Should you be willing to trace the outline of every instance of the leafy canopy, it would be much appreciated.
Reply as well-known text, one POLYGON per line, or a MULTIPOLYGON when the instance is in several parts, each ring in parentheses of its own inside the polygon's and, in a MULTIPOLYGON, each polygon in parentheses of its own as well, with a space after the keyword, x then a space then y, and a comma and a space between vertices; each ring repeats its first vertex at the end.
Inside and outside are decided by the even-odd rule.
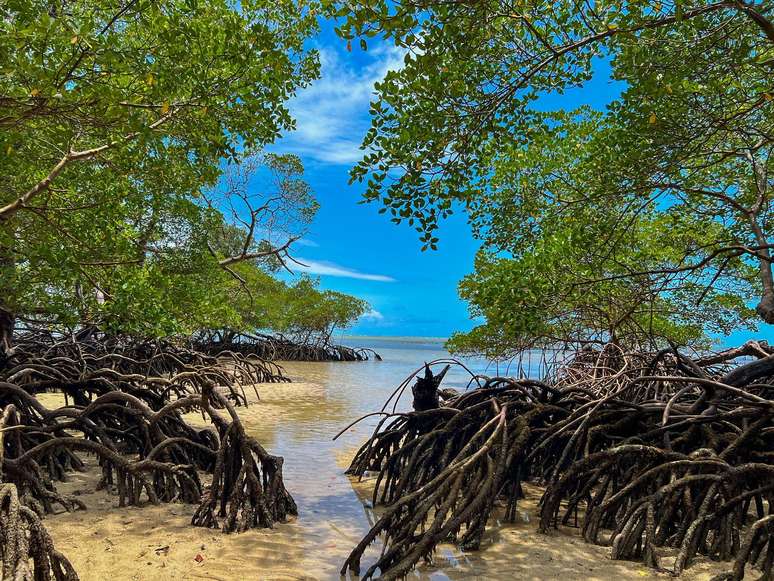
POLYGON ((381 203, 394 221, 414 225, 426 247, 436 248, 438 221, 463 206, 482 245, 475 272, 461 283, 461 294, 485 323, 471 333, 453 338, 452 348, 499 355, 540 343, 617 340, 636 345, 701 342, 707 331, 724 333, 753 321, 752 298, 758 295, 757 317, 774 323, 774 291, 769 254, 772 134, 771 66, 774 61, 774 30, 769 3, 610 1, 588 4, 521 1, 514 4, 485 0, 470 2, 356 2, 341 8, 343 37, 385 35, 406 51, 404 68, 387 74, 372 105, 372 125, 364 140, 365 157, 352 171, 352 180, 367 180, 366 200, 381 203), (613 78, 625 81, 626 90, 605 109, 547 110, 540 96, 582 86, 594 76, 597 56, 609 61, 613 78))
MULTIPOLYGON (((318 75, 317 54, 305 48, 306 39, 317 30, 315 3, 302 0, 247 0, 235 4, 226 0, 114 1, 13 0, 0 6, 0 271, 0 310, 24 318, 71 324, 97 322, 119 329, 151 334, 164 334, 204 326, 239 324, 240 316, 221 292, 233 279, 222 262, 229 259, 255 261, 277 254, 276 240, 243 226, 245 207, 238 215, 202 196, 218 184, 224 158, 235 164, 251 162, 240 152, 257 150, 294 126, 284 102, 318 75), (236 257, 218 247, 218 233, 227 230, 242 243, 236 257)), ((314 214, 316 204, 302 179, 299 159, 280 156, 260 159, 259 164, 285 187, 284 197, 298 213, 281 228, 291 234, 301 230, 314 214)))

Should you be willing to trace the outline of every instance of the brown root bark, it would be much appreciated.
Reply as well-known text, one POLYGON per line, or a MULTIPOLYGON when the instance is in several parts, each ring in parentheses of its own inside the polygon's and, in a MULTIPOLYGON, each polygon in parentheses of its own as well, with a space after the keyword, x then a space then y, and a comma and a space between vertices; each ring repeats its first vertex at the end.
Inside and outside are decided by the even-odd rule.
POLYGON ((252 528, 271 528, 275 522, 285 522, 290 515, 298 515, 295 502, 285 488, 282 477, 283 457, 269 455, 255 439, 247 435, 240 420, 231 404, 216 392, 210 396, 226 408, 231 418, 230 423, 206 404, 205 411, 211 416, 221 435, 221 443, 214 467, 212 483, 192 519, 192 525, 214 528, 219 526, 218 518, 224 518, 222 528, 224 532, 242 531, 252 528))
MULTIPOLYGON (((385 506, 382 516, 349 556, 341 573, 356 572, 367 546, 381 537, 385 548, 364 577, 400 578, 422 560, 429 560, 437 543, 453 541, 465 549, 476 549, 498 498, 505 505, 505 518, 513 518, 523 480, 546 486, 541 505, 540 531, 576 522, 588 542, 609 544, 614 559, 635 559, 662 571, 661 548, 672 547, 679 555, 669 571, 678 575, 699 555, 736 562, 728 578, 741 579, 746 567, 758 567, 770 579, 773 559, 771 512, 774 500, 774 388, 765 348, 757 360, 728 369, 733 355, 693 359, 673 349, 654 354, 627 354, 614 345, 599 351, 582 351, 543 381, 478 377, 476 389, 444 401, 439 407, 406 413, 385 414, 371 438, 357 453, 347 473, 358 476, 376 471, 373 504, 385 506)), ((405 391, 406 380, 395 394, 405 391)))
POLYGON ((79 500, 58 494, 56 484, 84 466, 84 454, 98 459, 102 475, 99 487, 118 497, 119 506, 167 502, 202 503, 198 512, 209 527, 217 524, 207 516, 210 505, 222 511, 224 533, 255 527, 269 527, 296 512, 296 505, 282 483, 282 458, 268 454, 257 441, 246 433, 235 407, 248 404, 243 386, 264 381, 268 367, 256 358, 228 352, 217 358, 165 343, 106 337, 93 330, 78 337, 56 338, 46 333, 22 335, 0 371, 0 480, 3 484, 3 515, 9 527, 0 531, 4 563, 22 578, 49 579, 77 579, 67 560, 55 552, 38 518, 61 508, 68 511, 86 508, 79 500), (34 395, 47 391, 61 391, 69 402, 55 410, 45 407, 34 395), (212 425, 201 430, 187 423, 182 413, 198 410, 212 425), (200 474, 213 473, 212 485, 204 493, 200 474), (26 553, 33 559, 34 571, 24 570, 26 553), (18 536, 23 529, 28 545, 18 536))
POLYGON ((20 502, 15 485, 7 484, 0 484, 0 561, 2 561, 2 578, 23 581, 47 581, 53 579, 57 581, 77 581, 79 577, 66 557, 56 550, 50 537, 37 514, 20 502))
MULTIPOLYGON (((0 471, 0 562, 2 566, 2 579, 12 579, 22 581, 34 580, 77 581, 78 576, 65 556, 56 550, 48 533, 36 513, 21 503, 15 484, 3 483, 0 471)), ((3 463, 5 432, 7 428, 15 425, 16 411, 13 406, 8 406, 0 414, 0 467, 3 463)))
POLYGON ((201 333, 192 339, 192 344, 196 350, 211 354, 216 354, 226 351, 254 356, 264 360, 291 361, 365 361, 371 359, 381 361, 381 356, 372 349, 362 348, 353 348, 341 345, 336 345, 325 339, 317 338, 313 340, 293 340, 282 335, 273 335, 238 333, 225 330, 218 331, 214 330, 201 333))

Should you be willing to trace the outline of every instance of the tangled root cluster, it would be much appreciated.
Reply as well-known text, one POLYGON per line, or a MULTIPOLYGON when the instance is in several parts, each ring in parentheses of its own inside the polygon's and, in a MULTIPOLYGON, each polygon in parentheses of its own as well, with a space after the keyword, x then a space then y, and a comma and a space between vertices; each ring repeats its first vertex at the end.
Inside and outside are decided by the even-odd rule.
POLYGON ((107 336, 94 329, 89 335, 60 337, 47 332, 33 331, 20 335, 13 349, 4 362, 0 360, 0 379, 22 386, 31 394, 49 390, 60 391, 73 398, 80 398, 84 391, 87 395, 98 395, 114 389, 121 389, 144 397, 156 397, 158 401, 190 394, 199 394, 206 383, 213 383, 226 389, 238 406, 246 403, 243 385, 288 381, 277 364, 254 355, 244 355, 226 350, 215 352, 210 355, 162 340, 139 340, 124 336, 107 336))
MULTIPOLYGON (((35 580, 78 581, 78 576, 69 561, 53 547, 53 543, 38 514, 20 502, 16 486, 11 483, 4 483, 0 473, 0 562, 2 566, 2 579, 12 579, 22 581, 35 580)), ((13 406, 8 406, 0 416, 0 465, 3 459, 5 429, 16 415, 13 406)))
POLYGON ((98 337, 57 339, 45 334, 23 335, 0 367, 0 408, 4 422, 0 434, 0 544, 5 578, 28 578, 26 557, 32 558, 35 579, 77 579, 66 559, 54 550, 39 518, 50 512, 83 509, 82 501, 58 493, 56 483, 65 480, 70 472, 85 469, 84 454, 97 459, 101 472, 100 487, 116 495, 120 506, 179 501, 200 505, 191 524, 219 528, 226 532, 271 526, 298 511, 282 480, 282 458, 270 454, 246 433, 235 408, 248 402, 243 386, 265 381, 284 381, 279 368, 255 357, 225 352, 215 357, 165 343, 98 337), (64 406, 48 409, 36 395, 44 392, 62 392, 65 396, 64 406), (186 422, 182 414, 198 410, 210 425, 201 429, 186 422), (212 473, 212 483, 205 487, 200 476, 212 473))
POLYGON ((774 358, 768 345, 756 343, 709 358, 689 358, 673 349, 653 354, 627 354, 612 346, 596 352, 584 351, 561 367, 546 381, 475 377, 476 388, 461 394, 440 392, 442 404, 430 409, 417 408, 418 397, 433 377, 430 365, 414 387, 415 411, 407 413, 385 412, 372 437, 360 448, 347 472, 352 475, 377 474, 373 503, 384 507, 377 522, 352 552, 341 571, 358 573, 364 550, 382 534, 385 547, 376 562, 365 572, 364 577, 401 578, 422 559, 429 560, 438 543, 452 541, 464 549, 478 549, 490 515, 502 505, 505 519, 514 520, 524 481, 546 486, 541 503, 540 531, 578 522, 586 541, 609 545, 614 559, 640 560, 649 566, 679 575, 699 554, 735 563, 723 579, 743 579, 746 569, 757 568, 770 580, 774 561, 774 384, 774 358), (740 354, 756 358, 739 366, 731 363, 740 354))
POLYGON ((66 557, 56 550, 50 537, 37 514, 29 508, 20 503, 15 486, 11 484, 0 484, 0 559, 2 563, 2 578, 22 581, 35 580, 78 581, 78 576, 66 557))
POLYGON ((319 339, 312 341, 295 341, 281 335, 273 335, 238 333, 230 333, 213 331, 202 333, 194 339, 192 343, 195 349, 207 353, 217 353, 226 350, 236 353, 258 356, 266 360, 287 361, 366 361, 370 359, 381 360, 381 356, 372 349, 362 348, 353 348, 341 345, 336 345, 327 340, 319 339))

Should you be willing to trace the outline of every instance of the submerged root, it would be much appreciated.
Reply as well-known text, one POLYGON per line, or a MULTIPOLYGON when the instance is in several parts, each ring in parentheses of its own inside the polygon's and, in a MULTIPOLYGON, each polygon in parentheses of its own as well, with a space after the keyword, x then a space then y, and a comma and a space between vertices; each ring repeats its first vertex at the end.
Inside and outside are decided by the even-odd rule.
POLYGON ((402 578, 420 559, 427 558, 438 543, 455 539, 465 548, 478 548, 486 523, 486 518, 510 464, 506 458, 517 458, 528 437, 529 430, 525 421, 517 421, 515 425, 508 425, 507 403, 501 408, 495 399, 484 402, 486 410, 481 410, 490 418, 458 449, 450 442, 437 441, 432 431, 424 433, 422 442, 406 456, 407 468, 404 472, 393 465, 386 475, 386 482, 377 484, 376 496, 381 489, 381 497, 394 499, 381 517, 348 558, 342 570, 344 576, 348 569, 359 575, 361 557, 366 548, 384 531, 387 535, 385 549, 376 563, 365 573, 364 578, 372 578, 378 568, 383 572, 382 579, 402 578), (414 483, 399 476, 429 472, 426 483, 416 488, 414 483), (441 471, 432 466, 440 457, 449 457, 448 464, 441 471))

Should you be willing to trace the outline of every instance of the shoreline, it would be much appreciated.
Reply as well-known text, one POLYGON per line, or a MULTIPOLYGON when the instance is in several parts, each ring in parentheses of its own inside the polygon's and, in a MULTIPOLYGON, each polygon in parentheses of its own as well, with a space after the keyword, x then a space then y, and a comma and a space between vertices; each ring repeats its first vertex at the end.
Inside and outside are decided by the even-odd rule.
MULTIPOLYGON (((239 411, 247 430, 272 452, 285 455, 286 485, 299 503, 299 516, 269 528, 225 535, 218 529, 203 529, 189 525, 195 506, 176 503, 116 509, 116 498, 95 489, 98 474, 92 458, 87 474, 76 473, 58 487, 62 493, 76 494, 90 510, 52 515, 44 519, 57 548, 69 558, 84 581, 123 580, 224 579, 340 579, 338 570, 378 513, 369 508, 371 482, 360 483, 343 475, 348 463, 369 432, 367 425, 351 429, 340 442, 331 443, 326 428, 306 438, 304 427, 323 425, 322 413, 333 419, 327 423, 346 425, 352 414, 335 403, 337 394, 328 390, 337 380, 324 374, 325 364, 303 363, 292 370, 306 375, 289 384, 258 384, 261 400, 239 411), (282 432, 291 421, 298 431, 282 432)), ((521 506, 522 522, 512 526, 490 521, 482 550, 464 553, 450 545, 440 545, 433 565, 423 564, 408 577, 412 579, 501 579, 505 576, 532 580, 561 578, 566 581, 671 578, 634 562, 610 560, 609 548, 587 544, 568 528, 547 536, 536 531, 538 489, 529 486, 528 497, 521 506)), ((688 581, 708 581, 713 574, 726 569, 726 565, 699 560, 682 576, 688 581)), ((363 562, 364 572, 379 549, 372 546, 363 562)), ((197 414, 187 414, 188 420, 196 420, 197 414)))

